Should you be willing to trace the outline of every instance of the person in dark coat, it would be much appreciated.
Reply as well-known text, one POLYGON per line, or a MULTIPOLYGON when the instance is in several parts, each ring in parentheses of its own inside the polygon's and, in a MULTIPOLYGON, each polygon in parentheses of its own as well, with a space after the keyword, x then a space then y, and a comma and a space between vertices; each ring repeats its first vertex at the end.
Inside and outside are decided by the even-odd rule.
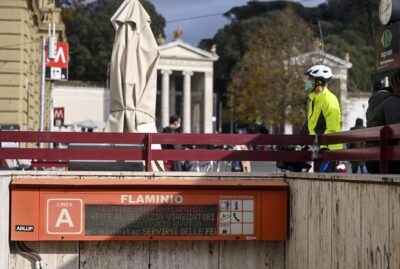
MULTIPOLYGON (((162 133, 178 133, 180 128, 181 120, 180 116, 176 115, 172 115, 170 118, 169 124, 170 125, 163 128, 162 133)), ((181 161, 177 160, 173 160, 172 163, 172 171, 182 171, 182 166, 181 161)), ((182 146, 180 145, 174 145, 164 144, 166 145, 162 145, 162 149, 182 149, 182 146)))
MULTIPOLYGON (((400 71, 391 76, 389 80, 389 86, 382 89, 378 89, 370 98, 368 102, 369 105, 366 113, 367 123, 367 127, 373 127, 393 124, 400 123, 400 71)), ((379 162, 373 161, 375 162, 368 161, 366 163, 367 169, 369 173, 380 173, 380 167, 379 162)), ((400 173, 400 162, 396 161, 389 161, 389 173, 400 173)), ((367 146, 377 146, 380 144, 377 142, 367 142, 367 146)), ((396 140, 395 144, 399 144, 396 140)))
MULTIPOLYGON (((365 163, 364 161, 351 161, 352 173, 358 173, 356 172, 360 171, 360 173, 367 173, 365 163)), ((365 128, 364 124, 363 119, 359 118, 357 118, 355 122, 355 126, 350 128, 350 130, 355 130, 365 128)), ((357 142, 351 143, 349 145, 349 148, 364 148, 365 146, 365 142, 361 141, 357 142)))

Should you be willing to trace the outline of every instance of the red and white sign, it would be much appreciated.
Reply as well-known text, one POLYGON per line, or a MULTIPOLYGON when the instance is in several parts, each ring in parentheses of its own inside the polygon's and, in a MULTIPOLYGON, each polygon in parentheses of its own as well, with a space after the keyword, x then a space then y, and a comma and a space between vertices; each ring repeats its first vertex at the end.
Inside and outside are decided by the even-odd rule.
POLYGON ((54 108, 54 120, 64 120, 64 107, 57 107, 59 108, 54 108))
POLYGON ((48 52, 46 49, 46 69, 45 78, 48 80, 68 80, 68 43, 64 42, 57 42, 57 50, 56 48, 55 58, 51 60, 49 59, 48 58, 48 52))
POLYGON ((64 123, 64 107, 53 108, 53 118, 54 126, 62 126, 64 123))
POLYGON ((52 60, 48 59, 48 53, 46 49, 46 67, 53 67, 68 68, 68 58, 69 50, 68 43, 66 42, 57 42, 57 47, 56 52, 55 59, 52 60))
POLYGON ((83 203, 81 199, 48 199, 47 202, 47 234, 81 234, 83 226, 83 203))

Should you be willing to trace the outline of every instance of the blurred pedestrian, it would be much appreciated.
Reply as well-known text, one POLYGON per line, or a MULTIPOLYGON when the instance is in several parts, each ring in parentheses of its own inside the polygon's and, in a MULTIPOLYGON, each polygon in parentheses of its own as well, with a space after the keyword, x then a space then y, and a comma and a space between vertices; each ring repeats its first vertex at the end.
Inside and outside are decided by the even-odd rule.
MULTIPOLYGON (((352 173, 358 173, 358 169, 360 172, 361 173, 367 173, 366 167, 364 161, 351 161, 350 164, 351 162, 352 173)), ((355 126, 350 128, 350 130, 356 130, 360 129, 365 128, 363 121, 363 119, 359 118, 357 118, 355 122, 355 126)), ((364 141, 360 141, 358 142, 350 143, 349 146, 349 148, 363 148, 365 147, 365 143, 364 141)))
MULTIPOLYGON (((400 123, 400 71, 398 71, 389 78, 389 87, 384 87, 383 89, 377 88, 377 91, 373 93, 368 102, 369 106, 366 112, 367 123, 367 127, 373 127, 386 125, 400 123)), ((380 173, 380 166, 378 161, 367 161, 366 166, 369 173, 380 173)), ((389 173, 400 173, 400 161, 389 161, 389 173)), ((367 146, 378 146, 380 142, 367 142, 367 146)), ((390 144, 398 144, 398 141, 394 141, 390 144)))
MULTIPOLYGON (((251 172, 251 165, 250 161, 246 160, 241 160, 243 161, 232 161, 232 165, 231 170, 233 172, 251 172)), ((233 148, 233 150, 248 150, 248 147, 245 145, 235 145, 233 148)))
MULTIPOLYGON (((170 118, 169 124, 170 125, 163 128, 162 133, 178 133, 181 124, 181 120, 180 116, 176 115, 172 115, 170 118)), ((173 160, 172 162, 172 166, 171 170, 174 171, 182 171, 182 165, 180 160, 173 160)), ((168 144, 164 144, 163 146, 162 144, 162 149, 182 149, 182 146, 176 144, 172 145, 168 144)))

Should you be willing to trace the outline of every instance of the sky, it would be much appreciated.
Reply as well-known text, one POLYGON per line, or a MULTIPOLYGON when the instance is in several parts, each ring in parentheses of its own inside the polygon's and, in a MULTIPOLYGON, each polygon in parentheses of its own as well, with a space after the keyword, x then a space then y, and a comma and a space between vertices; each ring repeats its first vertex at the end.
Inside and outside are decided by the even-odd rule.
MULTIPOLYGON (((167 42, 172 41, 174 31, 179 28, 183 31, 182 40, 191 44, 197 46, 200 40, 204 38, 212 38, 219 29, 229 22, 226 18, 221 15, 205 17, 205 18, 182 20, 183 19, 208 15, 225 13, 233 7, 245 5, 249 0, 149 0, 155 5, 157 12, 161 14, 166 19, 167 23, 165 30, 166 38, 167 42)), ((301 2, 304 6, 313 7, 325 2, 325 0, 296 0, 296 2, 301 2)))

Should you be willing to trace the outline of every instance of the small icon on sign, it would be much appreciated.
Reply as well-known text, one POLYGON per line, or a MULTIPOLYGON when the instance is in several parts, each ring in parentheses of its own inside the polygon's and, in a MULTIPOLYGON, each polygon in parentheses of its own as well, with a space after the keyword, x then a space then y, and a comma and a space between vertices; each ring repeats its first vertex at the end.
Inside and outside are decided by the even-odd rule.
POLYGON ((235 201, 234 206, 234 210, 239 210, 239 208, 238 201, 235 201))
POLYGON ((227 235, 231 233, 230 230, 230 225, 228 224, 221 224, 219 228, 219 234, 222 235, 227 235))
POLYGON ((229 214, 221 212, 220 215, 220 221, 223 222, 229 219, 229 214))
POLYGON ((229 210, 230 206, 230 204, 229 200, 220 200, 220 204, 221 210, 229 210))
POLYGON ((51 70, 51 79, 61 79, 62 77, 62 75, 61 68, 57 67, 52 67, 51 70))
POLYGON ((231 200, 231 206, 232 204, 231 208, 233 208, 230 210, 235 211, 241 211, 242 209, 242 200, 231 200))
POLYGON ((233 214, 234 219, 238 222, 240 222, 240 220, 237 215, 238 214, 234 213, 233 214))

